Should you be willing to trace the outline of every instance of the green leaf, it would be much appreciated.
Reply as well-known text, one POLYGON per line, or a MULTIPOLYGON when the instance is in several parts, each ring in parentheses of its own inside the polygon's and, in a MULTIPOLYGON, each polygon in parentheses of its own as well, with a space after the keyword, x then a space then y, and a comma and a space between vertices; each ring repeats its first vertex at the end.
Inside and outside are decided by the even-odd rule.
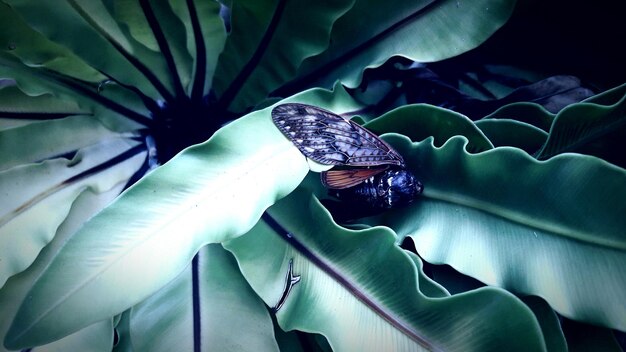
POLYGON ((547 139, 548 133, 532 125, 519 121, 508 119, 483 119, 475 122, 475 126, 479 128, 489 139, 495 147, 508 146, 515 147, 521 149, 530 154, 537 152, 543 146, 547 139))
POLYGON ((306 61, 298 73, 299 86, 314 83, 323 86, 334 82, 330 80, 340 79, 346 86, 355 87, 360 83, 363 69, 379 66, 392 56, 396 55, 403 56, 418 62, 430 62, 442 60, 457 55, 474 48, 483 42, 507 21, 513 10, 516 1, 500 0, 485 0, 466 2, 451 0, 424 0, 398 3, 380 0, 356 1, 352 9, 339 19, 333 27, 330 46, 324 53, 306 61))
POLYGON ((320 53, 327 47, 332 26, 335 20, 344 13, 352 4, 353 0, 330 1, 283 0, 273 1, 248 0, 233 2, 232 13, 232 29, 218 63, 214 84, 215 90, 219 98, 217 106, 239 112, 258 103, 272 91, 291 79, 304 59, 320 53))
MULTIPOLYGON (((266 208, 293 190, 310 170, 306 158, 281 133, 271 122, 270 107, 239 119, 218 131, 209 141, 189 148, 164 165, 154 171, 123 193, 116 202, 91 219, 70 239, 34 285, 29 294, 29 301, 22 305, 5 340, 7 346, 24 346, 45 344, 95 322, 114 315, 143 300, 169 282, 185 268, 195 253, 205 244, 219 242, 241 235, 252 227, 266 208), (98 305, 92 305, 94 295, 100 297, 98 305), (90 265, 66 265, 79 262, 90 265), (70 313, 74 319, 62 319, 70 313), (125 292, 119 296, 120 288, 125 292)), ((339 112, 353 110, 358 106, 339 88, 334 94, 324 90, 312 90, 293 97, 288 101, 297 101, 320 106, 339 112)))
POLYGON ((555 116, 540 105, 535 103, 522 102, 505 105, 482 119, 482 120, 493 119, 507 119, 519 121, 536 127, 544 131, 548 132, 555 116))
POLYGON ((591 100, 568 106, 557 114, 552 125, 548 139, 538 154, 538 159, 547 159, 555 155, 565 152, 579 152, 604 158, 611 162, 613 157, 623 161, 622 151, 626 149, 625 139, 626 135, 626 84, 589 99, 591 100))
POLYGON ((6 89, 0 89, 0 123, 5 127, 0 129, 0 170, 4 170, 17 165, 39 162, 47 159, 74 152, 82 148, 105 141, 121 137, 121 135, 108 130, 95 118, 91 116, 84 116, 82 111, 73 104, 67 104, 48 95, 36 97, 28 97, 21 94, 13 94, 6 89), (4 116, 19 117, 19 119, 5 119, 4 116), (29 120, 29 118, 37 119, 42 117, 43 121, 29 120), (55 118, 59 116, 68 116, 61 118, 55 118))
POLYGON ((487 288, 452 297, 429 299, 421 293, 418 286, 418 272, 411 259, 394 243, 396 239, 391 231, 381 227, 358 231, 347 230, 336 225, 320 203, 308 193, 301 190, 295 192, 268 210, 273 219, 264 217, 248 234, 228 242, 224 247, 233 252, 244 275, 253 288, 269 306, 276 306, 284 292, 289 275, 289 262, 293 259, 293 274, 300 277, 287 296, 284 304, 277 313, 278 322, 283 329, 320 333, 326 337, 335 351, 458 350, 543 350, 543 340, 533 314, 518 300, 504 290, 487 288))
POLYGON ((72 160, 62 158, 52 159, 36 164, 21 165, 0 172, 0 256, 3 260, 0 264, 0 288, 9 277, 23 270, 31 264, 39 252, 54 236, 58 227, 67 216, 73 202, 86 188, 98 193, 108 191, 120 183, 125 184, 128 180, 140 167, 146 156, 142 149, 136 148, 137 142, 118 138, 92 145, 79 150, 72 160), (118 160, 114 160, 117 155, 125 156, 118 160))
MULTIPOLYGON (((127 26, 119 26, 126 37, 131 37, 151 51, 157 53, 162 53, 166 61, 170 60, 167 71, 172 75, 176 89, 181 89, 178 94, 183 93, 191 81, 192 59, 187 49, 186 34, 186 28, 174 12, 168 1, 139 2, 135 0, 107 0, 105 4, 109 3, 109 8, 115 19, 127 26), (153 17, 154 21, 152 26, 148 17, 153 17)), ((136 53, 138 58, 142 58, 141 53, 136 53)))
POLYGON ((36 352, 55 352, 78 351, 110 351, 113 344, 113 328, 111 318, 91 325, 63 338, 46 345, 33 348, 29 351, 36 352))
POLYGON ((558 317, 547 302, 541 298, 536 296, 527 296, 520 299, 531 309, 536 316, 541 328, 549 351, 568 351, 567 344, 560 325, 558 317))
MULTIPOLYGON (((26 95, 33 97, 38 97, 42 95, 51 95, 60 99, 66 106, 77 106, 81 112, 90 113, 100 120, 107 127, 115 131, 124 131, 135 130, 147 124, 150 115, 140 98, 134 94, 128 94, 128 91, 111 81, 91 87, 69 78, 51 72, 25 66, 17 60, 0 56, 0 77, 10 78, 11 84, 4 87, 2 91, 15 86, 26 95)), ((0 106, 6 106, 10 107, 15 104, 9 101, 4 93, 0 93, 0 106)), ((33 105, 28 111, 39 112, 33 105)), ((33 102, 39 98, 25 98, 33 102)), ((45 99, 37 103, 50 102, 45 99)), ((54 112, 55 106, 53 105, 49 107, 54 112)), ((20 111, 26 116, 27 111, 20 111)), ((20 118, 28 118, 25 116, 20 116, 20 118)), ((0 112, 5 108, 0 107, 0 112)))
POLYGON ((0 56, 8 55, 14 56, 26 65, 34 67, 45 68, 59 72, 69 76, 91 82, 101 81, 105 78, 102 74, 88 65, 78 57, 65 48, 51 41, 28 26, 18 14, 10 7, 4 3, 0 2, 0 56))
POLYGON ((184 23, 186 31, 186 45, 188 51, 194 59, 194 75, 196 82, 193 84, 203 84, 198 88, 203 96, 209 93, 220 53, 222 52, 226 41, 226 30, 223 22, 220 16, 220 3, 216 1, 193 0, 192 2, 181 0, 170 0, 170 4, 177 15, 184 23), (196 21, 199 28, 194 27, 196 21))
POLYGON ((145 94, 156 99, 167 96, 173 92, 171 77, 161 54, 151 51, 131 37, 126 36, 103 3, 98 1, 83 2, 69 1, 60 2, 51 0, 40 1, 26 0, 5 0, 9 5, 22 16, 29 25, 51 40, 66 47, 95 69, 106 74, 125 85, 137 87, 145 94))
POLYGON ((272 321, 264 304, 249 286, 242 276, 232 255, 216 243, 202 248, 193 262, 175 279, 162 289, 132 308, 130 316, 130 331, 133 347, 139 351, 191 351, 195 349, 222 351, 278 351, 278 347, 274 338, 272 321), (194 297, 194 281, 197 286, 198 297, 194 297), (194 309, 197 309, 198 319, 194 319, 194 309), (194 337, 194 327, 201 334, 194 337), (197 300, 198 307, 194 307, 194 300, 197 300), (198 278, 193 279, 195 271, 198 278))
POLYGON ((411 236, 421 257, 431 263, 446 263, 463 273, 487 283, 516 292, 543 296, 557 312, 569 317, 622 330, 626 328, 626 307, 622 304, 626 299, 626 272, 620 269, 626 265, 626 238, 623 230, 626 226, 626 186, 626 171, 593 157, 566 153, 544 162, 537 161, 522 151, 512 148, 498 148, 478 154, 470 154, 464 150, 467 140, 455 136, 440 148, 433 147, 432 140, 412 144, 406 137, 391 136, 387 139, 404 157, 409 167, 424 184, 424 197, 410 207, 387 212, 373 222, 391 227, 402 237, 411 236))
POLYGON ((111 202, 122 191, 123 183, 108 191, 101 193, 96 193, 90 190, 86 190, 80 194, 73 203, 69 213, 57 230, 51 242, 43 248, 33 263, 24 271, 11 277, 7 282, 0 290, 0 331, 0 337, 4 340, 7 331, 19 307, 19 303, 25 298, 29 290, 33 284, 50 262, 56 255, 65 242, 85 221, 111 202))
POLYGON ((420 141, 432 136, 437 146, 441 145, 451 137, 457 135, 465 136, 469 141, 467 149, 472 153, 491 149, 494 147, 484 134, 476 127, 472 121, 463 115, 446 109, 424 104, 416 104, 403 106, 385 114, 379 118, 375 119, 363 126, 377 133, 402 133, 414 141, 420 141))

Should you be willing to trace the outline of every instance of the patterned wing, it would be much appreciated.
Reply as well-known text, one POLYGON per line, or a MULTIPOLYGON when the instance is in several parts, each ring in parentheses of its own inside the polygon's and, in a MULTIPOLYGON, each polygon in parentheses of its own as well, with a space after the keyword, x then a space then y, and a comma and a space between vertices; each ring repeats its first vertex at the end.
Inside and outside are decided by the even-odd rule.
POLYGON ((386 143, 371 132, 351 121, 345 119, 329 111, 314 106, 295 103, 277 105, 272 111, 272 118, 274 123, 287 138, 291 140, 304 155, 320 163, 329 165, 368 166, 385 165, 395 165, 404 166, 404 162, 401 156, 386 143))
POLYGON ((378 167, 380 168, 357 169, 335 170, 331 170, 321 173, 321 182, 326 188, 335 189, 343 189, 355 186, 387 169, 389 167, 378 167))

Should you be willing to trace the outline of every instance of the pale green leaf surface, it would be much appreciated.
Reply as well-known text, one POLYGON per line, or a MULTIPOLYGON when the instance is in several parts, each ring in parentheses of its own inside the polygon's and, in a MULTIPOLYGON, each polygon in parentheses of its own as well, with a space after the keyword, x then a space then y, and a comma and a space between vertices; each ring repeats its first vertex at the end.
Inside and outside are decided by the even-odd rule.
POLYGON ((417 269, 410 258, 395 243, 395 236, 387 229, 378 227, 359 231, 347 230, 336 225, 320 203, 307 192, 301 190, 295 192, 268 210, 271 216, 291 234, 288 239, 280 238, 288 235, 271 226, 263 219, 247 234, 226 243, 225 247, 234 253, 242 272, 253 288, 269 306, 276 306, 285 288, 289 261, 293 258, 293 275, 300 275, 300 281, 293 287, 284 304, 277 314, 278 322, 285 331, 294 329, 325 335, 334 351, 398 351, 435 350, 465 351, 504 350, 543 350, 543 340, 533 315, 518 299, 503 290, 488 288, 451 297, 431 299, 421 293, 418 286, 417 269))
POLYGON ((626 241, 624 230, 626 226, 626 171, 593 157, 570 154, 561 155, 544 162, 537 161, 518 149, 504 147, 473 155, 463 150, 466 143, 464 138, 454 137, 440 148, 435 148, 430 140, 413 144, 405 137, 391 136, 387 139, 404 157, 410 168, 425 185, 423 197, 413 206, 388 212, 373 223, 388 225, 402 237, 411 236, 421 257, 432 263, 447 263, 461 272, 489 284, 503 287, 514 292, 538 295, 544 298, 562 315, 619 329, 626 328, 626 277, 626 241))
MULTIPOLYGON (((269 108, 251 114, 224 127, 205 143, 189 148, 124 192, 115 203, 94 217, 70 239, 30 292, 28 301, 21 306, 5 342, 8 346, 22 346, 45 343, 59 338, 90 324, 116 314, 146 298, 180 273, 200 247, 208 243, 225 241, 248 231, 267 207, 293 190, 309 171, 306 159, 280 132, 272 123, 269 108), (101 298, 98 305, 92 305, 92 298, 95 293, 101 298), (75 319, 59 319, 71 313, 75 319), (76 261, 85 265, 73 265, 76 261)), ((334 109, 350 107, 351 103, 345 99, 345 92, 332 94, 324 90, 313 90, 290 99, 334 109)))
POLYGON ((79 176, 84 172, 129 149, 137 142, 117 139, 87 147, 79 151, 73 160, 61 159, 53 159, 37 164, 22 165, 0 172, 0 259, 0 288, 9 277, 23 270, 31 264, 40 251, 54 236, 58 227, 66 217, 74 200, 87 188, 91 189, 95 192, 105 192, 120 183, 125 183, 139 168, 145 158, 145 153, 139 153, 104 170, 79 176))
MULTIPOLYGON (((218 244, 211 244, 204 247, 198 252, 197 263, 199 294, 199 321, 195 322, 200 330, 199 346, 202 350, 223 351, 278 351, 278 347, 274 338, 272 321, 262 300, 254 293, 240 273, 236 262, 230 253, 226 251, 218 244)), ((130 319, 130 330, 133 347, 139 351, 194 351, 194 328, 192 263, 175 279, 162 289, 132 308, 130 319)))
POLYGON ((125 58, 120 49, 140 58, 142 62, 150 68, 150 72, 160 76, 161 83, 167 86, 171 83, 167 74, 167 69, 160 55, 150 51, 132 39, 125 36, 104 5, 98 1, 71 2, 48 0, 43 1, 21 0, 6 0, 25 20, 32 28, 40 32, 51 40, 66 47, 94 68, 110 75, 119 81, 138 88, 147 95, 156 99, 160 97, 152 83, 134 66, 125 58), (72 28, 71 32, 66 28, 72 28))
POLYGON ((481 130, 495 147, 508 146, 516 147, 525 151, 530 154, 537 152, 543 145, 547 139, 548 133, 532 125, 512 119, 483 119, 475 122, 475 126, 481 130))
POLYGON ((296 70, 305 58, 321 53, 327 47, 332 25, 352 4, 353 0, 323 0, 312 2, 304 0, 284 1, 269 1, 250 0, 234 2, 232 10, 232 28, 218 63, 214 84, 219 99, 235 100, 226 102, 232 111, 241 111, 260 102, 272 91, 288 81, 296 75, 296 70), (243 83, 236 80, 242 73, 250 75, 243 83), (274 29, 270 25, 273 19, 278 21, 274 29), (225 98, 224 92, 237 95, 225 98), (230 86, 237 87, 236 91, 229 92, 230 86), (270 39, 265 44, 264 38, 270 39))
POLYGON ((186 30, 186 46, 188 51, 193 58, 194 62, 194 78, 198 73, 197 68, 200 58, 200 54, 197 50, 196 40, 190 15, 192 9, 196 12, 199 24, 202 38, 196 38, 204 43, 205 55, 204 60, 205 78, 203 92, 205 95, 209 92, 215 72, 219 56, 223 49, 226 41, 226 30, 223 22, 220 16, 220 2, 214 1, 192 0, 193 8, 189 8, 187 0, 169 0, 173 10, 183 23, 186 30))
POLYGON ((420 141, 432 136, 436 145, 440 146, 453 136, 458 135, 465 136, 469 141, 467 148, 471 153, 492 149, 493 145, 482 132, 470 119, 463 115, 449 110, 430 105, 422 104, 402 106, 387 113, 382 116, 371 121, 363 126, 377 133, 400 133, 408 137, 414 141, 420 141))
MULTIPOLYGON (((0 337, 4 340, 7 331, 18 309, 21 302, 23 301, 32 285, 59 250, 63 244, 84 222, 111 202, 121 191, 124 185, 120 184, 108 191, 100 193, 95 193, 89 189, 82 192, 73 203, 69 213, 57 230, 51 242, 46 246, 42 250, 33 263, 24 271, 11 277, 7 282, 0 290, 0 331, 0 337)), ((4 347, 0 345, 0 351, 5 351, 4 347)))
POLYGON ((61 339, 46 345, 33 348, 29 351, 36 352, 65 352, 70 351, 93 352, 110 352, 113 344, 113 326, 110 318, 101 322, 93 324, 76 332, 61 339))
POLYGON ((331 45, 324 53, 308 60, 303 64, 299 74, 305 81, 312 80, 323 86, 333 83, 334 79, 339 79, 350 88, 358 85, 364 68, 379 66, 392 56, 397 55, 404 56, 419 62, 430 62, 442 60, 457 55, 474 48, 483 42, 507 21, 516 1, 497 0, 462 1, 454 0, 427 0, 403 2, 399 3, 381 0, 357 1, 353 8, 335 23, 331 36, 331 45), (318 72, 321 66, 323 73, 318 72))

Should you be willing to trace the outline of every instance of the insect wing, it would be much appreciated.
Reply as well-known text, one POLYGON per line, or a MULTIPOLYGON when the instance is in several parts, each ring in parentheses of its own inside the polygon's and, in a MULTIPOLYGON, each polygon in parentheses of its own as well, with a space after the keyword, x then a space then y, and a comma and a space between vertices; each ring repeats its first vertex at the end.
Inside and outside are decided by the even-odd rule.
POLYGON ((343 189, 355 186, 361 183, 369 178, 378 174, 387 169, 389 167, 383 167, 379 168, 359 169, 331 170, 321 173, 321 182, 326 188, 335 189, 343 189))
POLYGON ((313 160, 326 165, 364 166, 393 165, 405 166, 401 156, 386 143, 371 132, 351 121, 347 120, 329 111, 310 105, 294 103, 277 105, 272 111, 272 118, 274 123, 285 136, 292 141, 303 154, 313 160))

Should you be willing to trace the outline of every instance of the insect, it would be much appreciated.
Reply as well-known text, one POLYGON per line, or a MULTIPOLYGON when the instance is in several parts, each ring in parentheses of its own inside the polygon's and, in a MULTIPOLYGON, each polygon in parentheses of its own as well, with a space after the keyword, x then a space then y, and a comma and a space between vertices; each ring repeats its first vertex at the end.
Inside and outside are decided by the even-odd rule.
POLYGON ((277 105, 272 111, 272 120, 281 132, 307 157, 322 164, 336 166, 332 169, 321 173, 322 184, 328 189, 331 195, 341 200, 356 203, 366 204, 373 208, 386 209, 410 204, 423 190, 423 186, 412 173, 405 169, 405 162, 399 153, 373 133, 357 124, 327 110, 310 105, 295 103, 277 105))

